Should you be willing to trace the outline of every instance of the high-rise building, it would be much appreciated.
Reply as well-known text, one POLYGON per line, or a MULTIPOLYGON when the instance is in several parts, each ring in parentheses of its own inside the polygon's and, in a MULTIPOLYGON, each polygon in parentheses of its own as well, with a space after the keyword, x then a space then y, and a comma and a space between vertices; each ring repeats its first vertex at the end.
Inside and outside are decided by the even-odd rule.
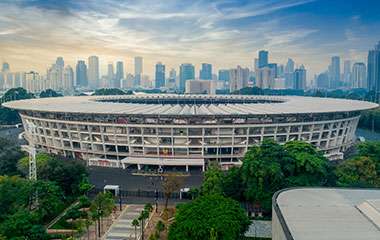
POLYGON ((329 86, 331 89, 335 89, 341 86, 340 75, 341 75, 340 66, 340 57, 338 56, 333 56, 331 59, 331 64, 329 70, 329 86))
POLYGON ((284 77, 285 70, 283 69, 285 69, 283 64, 281 64, 277 66, 277 75, 276 73, 277 77, 282 78, 284 77))
POLYGON ((351 72, 351 61, 349 60, 345 60, 343 66, 343 81, 345 85, 349 85, 350 84, 351 72))
POLYGON ((306 70, 302 64, 299 68, 294 71, 294 89, 299 89, 305 90, 306 88, 306 70))
POLYGON ((294 84, 294 66, 295 64, 293 60, 289 58, 285 67, 285 71, 284 75, 285 79, 285 88, 293 88, 294 84))
POLYGON ((330 88, 329 87, 329 79, 328 72, 323 72, 325 73, 321 73, 317 76, 315 85, 316 85, 317 88, 326 89, 330 88))
POLYGON ((122 87, 121 86, 121 82, 124 77, 124 65, 122 61, 117 61, 116 66, 116 73, 114 81, 113 87, 118 88, 122 87))
POLYGON ((90 88, 95 89, 98 87, 99 87, 99 80, 100 82, 99 73, 99 58, 96 56, 90 56, 88 59, 88 70, 87 74, 88 80, 88 84, 90 88))
POLYGON ((258 56, 259 54, 258 67, 260 68, 264 67, 268 65, 268 51, 262 50, 260 50, 258 56))
POLYGON ((63 90, 72 90, 74 85, 74 72, 71 66, 70 67, 69 65, 64 68, 63 77, 63 90))
POLYGON ((195 72, 194 65, 193 65, 189 63, 184 63, 180 65, 180 72, 179 90, 181 91, 185 91, 186 83, 187 80, 191 80, 195 79, 195 72))
POLYGON ((25 86, 27 91, 33 93, 41 90, 41 80, 40 76, 38 72, 37 72, 32 71, 25 74, 25 86))
POLYGON ((10 67, 8 63, 7 62, 3 62, 2 66, 2 70, 0 71, 5 72, 10 71, 10 67))
POLYGON ((107 67, 107 80, 104 85, 106 86, 104 87, 114 87, 115 77, 114 69, 113 64, 114 63, 109 63, 107 67))
POLYGON ((380 102, 380 40, 375 47, 375 48, 369 51, 368 55, 367 76, 367 84, 368 90, 373 91, 375 92, 376 102, 380 102))
POLYGON ((353 64, 351 78, 351 88, 366 88, 367 86, 367 78, 366 67, 364 63, 360 62, 353 64))
POLYGON ((168 88, 175 89, 177 86, 177 81, 176 83, 177 78, 177 74, 175 69, 172 68, 169 73, 168 83, 167 81, 166 86, 168 88))
POLYGON ((256 74, 256 86, 263 89, 272 89, 275 87, 276 69, 272 67, 266 66, 265 67, 259 68, 257 73, 256 74))
POLYGON ((250 73, 248 68, 242 68, 241 66, 237 66, 237 68, 236 69, 232 69, 231 68, 229 77, 230 85, 230 92, 234 92, 248 86, 249 77, 250 73))
POLYGON ((88 86, 87 71, 87 66, 84 60, 78 60, 76 67, 76 85, 82 87, 86 87, 88 86))
POLYGON ((200 71, 199 78, 203 80, 212 80, 212 65, 207 63, 202 63, 202 66, 200 71))
POLYGON ((165 86, 165 65, 164 65, 160 62, 158 62, 155 66, 155 88, 160 88, 165 86))
POLYGON ((143 58, 138 56, 134 58, 134 67, 135 73, 134 75, 135 79, 134 83, 134 87, 136 87, 140 86, 142 81, 143 67, 143 58))
POLYGON ((230 77, 230 70, 225 69, 221 69, 220 71, 219 69, 218 76, 218 81, 223 82, 222 87, 223 85, 223 89, 227 89, 229 87, 230 77))

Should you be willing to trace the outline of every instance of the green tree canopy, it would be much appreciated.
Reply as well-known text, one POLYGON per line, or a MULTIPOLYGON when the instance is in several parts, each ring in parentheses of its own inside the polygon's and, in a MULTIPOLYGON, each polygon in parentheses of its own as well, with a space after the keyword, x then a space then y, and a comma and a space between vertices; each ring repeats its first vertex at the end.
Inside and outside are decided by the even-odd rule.
POLYGON ((0 175, 16 175, 20 174, 19 170, 17 168, 17 162, 23 155, 18 145, 14 142, 7 139, 1 138, 0 139, 0 175))
MULTIPOLYGON (((13 89, 9 89, 1 98, 2 103, 10 101, 27 99, 34 98, 34 94, 28 93, 25 89, 21 88, 11 88, 13 89)), ((0 109, 0 124, 16 124, 21 122, 20 116, 16 110, 11 109, 1 106, 0 109)))
POLYGON ((208 168, 204 175, 204 179, 201 188, 201 194, 222 194, 223 190, 222 186, 223 172, 217 167, 219 166, 212 165, 208 167, 208 168))
POLYGON ((179 206, 175 216, 175 222, 170 226, 168 238, 170 240, 197 239, 200 240, 209 240, 211 230, 221 240, 232 240, 239 239, 247 231, 250 222, 246 214, 237 201, 216 194, 201 196, 191 202, 179 206))
POLYGON ((94 96, 107 95, 126 95, 127 93, 120 89, 116 88, 103 88, 99 89, 96 89, 94 93, 93 94, 94 96))
POLYGON ((40 96, 40 98, 56 97, 62 97, 63 95, 59 93, 58 93, 52 89, 47 89, 43 91, 42 91, 39 96, 40 96))
POLYGON ((345 161, 338 165, 336 170, 337 182, 337 186, 350 187, 380 187, 380 178, 376 170, 376 164, 371 158, 363 156, 359 156, 345 161))

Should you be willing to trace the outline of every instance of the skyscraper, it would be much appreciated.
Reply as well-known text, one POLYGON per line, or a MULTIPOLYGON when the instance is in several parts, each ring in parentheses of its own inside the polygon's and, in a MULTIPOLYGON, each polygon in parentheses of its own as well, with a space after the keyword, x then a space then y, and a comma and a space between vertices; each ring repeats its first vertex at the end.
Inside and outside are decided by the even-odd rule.
POLYGON ((360 62, 358 62, 353 65, 351 77, 351 84, 350 84, 352 88, 366 88, 367 86, 367 81, 366 83, 367 78, 366 73, 366 67, 364 63, 360 62))
POLYGON ((63 90, 71 90, 73 88, 74 84, 74 72, 72 68, 69 65, 64 68, 63 77, 63 90))
POLYGON ((230 77, 230 71, 226 69, 221 69, 220 71, 219 69, 218 76, 218 81, 224 82, 223 83, 223 88, 226 89, 229 87, 230 77))
POLYGON ((368 90, 373 91, 375 92, 376 102, 380 102, 380 40, 375 47, 375 48, 369 51, 368 56, 368 63, 367 70, 368 68, 367 75, 367 84, 368 90))
POLYGON ((99 87, 99 58, 96 56, 90 56, 88 59, 88 70, 87 74, 88 80, 88 84, 90 88, 95 89, 98 87, 99 87))
POLYGON ((289 58, 285 67, 285 88, 293 88, 294 82, 293 76, 294 72, 294 66, 295 64, 293 60, 289 58))
POLYGON ((87 65, 86 65, 84 60, 78 60, 76 67, 76 85, 82 87, 86 87, 88 86, 87 71, 87 65))
POLYGON ((134 87, 137 87, 141 85, 143 70, 143 58, 138 56, 134 58, 134 62, 135 76, 134 87))
POLYGON ((305 90, 306 88, 306 70, 302 64, 299 68, 294 71, 294 89, 299 89, 305 90))
POLYGON ((242 68, 241 66, 237 66, 237 68, 236 69, 232 69, 231 68, 229 77, 230 83, 230 92, 233 92, 241 89, 248 86, 249 75, 249 69, 247 68, 242 68))
POLYGON ((315 83, 317 88, 328 89, 329 87, 329 79, 328 72, 323 72, 318 75, 316 79, 316 83, 315 83))
POLYGON ((168 88, 175 89, 177 86, 177 75, 176 70, 172 68, 169 72, 169 76, 168 81, 166 84, 167 89, 168 88))
POLYGON ((258 67, 261 68, 265 66, 268 65, 268 51, 262 50, 260 50, 258 56, 259 54, 258 67))
POLYGON ((338 56, 333 56, 331 59, 331 64, 329 70, 329 84, 331 89, 335 89, 339 87, 340 87, 341 83, 340 82, 340 73, 341 75, 340 66, 340 57, 338 56))
POLYGON ((180 73, 179 90, 181 91, 185 91, 186 83, 187 80, 195 79, 195 70, 193 65, 189 63, 184 63, 180 65, 180 73))
POLYGON ((105 87, 114 87, 115 76, 114 71, 113 63, 109 63, 107 67, 107 81, 105 83, 105 87))
POLYGON ((266 67, 259 68, 257 73, 256 76, 256 86, 263 89, 273 89, 275 84, 275 80, 276 72, 275 68, 272 68, 268 66, 264 66, 266 67))
POLYGON ((124 65, 122 61, 117 61, 116 66, 116 73, 115 80, 113 86, 113 87, 118 88, 122 87, 121 86, 121 81, 124 77, 124 65))
POLYGON ((155 67, 155 88, 160 88, 165 86, 165 65, 164 65, 160 62, 158 62, 155 67))
POLYGON ((351 61, 349 60, 345 60, 343 66, 343 83, 344 81, 345 85, 349 85, 350 84, 351 68, 351 61))
POLYGON ((200 71, 199 78, 203 80, 211 80, 212 78, 212 65, 207 63, 202 63, 202 67, 200 71))
POLYGON ((10 68, 8 63, 7 62, 3 62, 2 66, 2 70, 1 71, 3 72, 10 71, 10 68))

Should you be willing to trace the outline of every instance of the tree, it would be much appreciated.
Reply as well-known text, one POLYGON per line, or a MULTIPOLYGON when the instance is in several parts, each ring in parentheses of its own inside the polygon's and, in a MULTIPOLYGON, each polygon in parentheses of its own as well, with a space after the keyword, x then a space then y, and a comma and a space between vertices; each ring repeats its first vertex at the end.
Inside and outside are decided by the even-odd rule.
POLYGON ((8 140, 3 138, 0 138, 0 175, 16 175, 20 174, 19 170, 17 168, 17 162, 23 155, 18 145, 13 141, 8 140))
POLYGON ((215 165, 210 165, 204 175, 204 179, 201 188, 201 194, 222 194, 223 190, 222 182, 223 176, 223 172, 215 165))
POLYGON ((100 89, 96 89, 94 93, 93 94, 94 96, 109 95, 124 95, 128 94, 120 89, 116 88, 102 88, 100 89))
POLYGON ((358 149, 358 156, 365 156, 371 158, 374 162, 376 166, 376 170, 378 175, 380 176, 380 143, 379 141, 377 142, 367 142, 359 144, 358 149))
POLYGON ((364 156, 359 156, 361 157, 356 157, 352 159, 347 160, 338 165, 336 170, 337 182, 337 186, 350 187, 380 187, 380 177, 377 173, 376 169, 376 165, 372 159, 364 156))
POLYGON ((108 216, 111 214, 115 204, 114 201, 112 194, 109 192, 101 192, 96 195, 90 207, 90 210, 95 220, 97 220, 98 224, 98 234, 100 238, 100 228, 102 228, 103 224, 103 218, 108 216))
POLYGON ((141 224, 141 234, 142 240, 144 240, 144 234, 145 224, 145 220, 149 218, 149 213, 148 211, 144 209, 140 214, 138 218, 140 220, 141 224))
MULTIPOLYGON (((7 102, 10 101, 27 99, 34 98, 34 94, 28 93, 25 89, 21 88, 12 88, 7 91, 1 98, 1 103, 7 102)), ((2 106, 0 108, 0 123, 3 124, 16 124, 21 122, 21 119, 17 111, 17 110, 6 108, 2 106)))
POLYGON ((282 171, 280 162, 282 162, 284 157, 286 157, 286 153, 283 148, 283 147, 271 140, 264 140, 260 146, 254 146, 250 147, 244 157, 241 169, 242 179, 244 190, 244 196, 247 200, 259 205, 260 207, 269 212, 271 209, 271 201, 273 194, 284 186, 284 177, 282 171))
POLYGON ((47 89, 43 91, 42 91, 39 96, 40 96, 40 98, 56 97, 62 97, 63 95, 51 89, 47 89))
POLYGON ((169 173, 163 178, 162 185, 162 189, 164 194, 165 200, 165 209, 167 209, 169 198, 170 198, 172 193, 176 191, 179 191, 183 183, 183 177, 179 176, 178 176, 174 173, 169 173))
POLYGON ((243 197, 243 193, 244 191, 240 168, 236 167, 233 167, 226 172, 223 177, 222 180, 223 195, 229 197, 239 201, 244 198, 243 197))
POLYGON ((214 231, 220 240, 231 240, 240 239, 248 228, 250 222, 246 214, 237 201, 224 197, 221 195, 214 194, 201 196, 189 203, 179 205, 176 213, 174 222, 169 229, 168 239, 171 240, 194 239, 203 240, 209 240, 211 231, 214 231))
POLYGON ((135 232, 135 240, 137 240, 137 228, 139 225, 139 220, 137 219, 133 219, 132 224, 133 228, 134 226, 135 232))
MULTIPOLYGON (((61 187, 64 192, 65 196, 72 198, 79 195, 79 194, 83 194, 83 189, 81 189, 84 179, 89 175, 83 161, 79 160, 70 159, 44 153, 39 153, 36 157, 38 176, 38 178, 42 180, 46 180, 54 182, 61 187)), ((26 157, 19 161, 18 166, 19 169, 26 174, 28 171, 28 158, 26 157)))
POLYGON ((289 156, 282 158, 283 162, 281 162, 282 168, 283 173, 286 181, 286 187, 301 186, 321 186, 326 184, 329 170, 328 163, 328 159, 319 151, 315 147, 308 143, 301 141, 291 141, 284 144, 284 149, 289 156))

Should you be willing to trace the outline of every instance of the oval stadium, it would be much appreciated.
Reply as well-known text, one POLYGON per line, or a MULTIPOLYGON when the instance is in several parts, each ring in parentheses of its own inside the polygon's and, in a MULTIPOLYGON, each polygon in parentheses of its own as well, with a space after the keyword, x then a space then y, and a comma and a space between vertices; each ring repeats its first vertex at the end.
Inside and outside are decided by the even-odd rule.
POLYGON ((143 94, 139 95, 107 96, 91 96, 44 98, 9 102, 2 104, 6 107, 18 110, 24 126, 27 141, 41 151, 87 160, 89 165, 126 168, 131 167, 140 169, 146 165, 158 167, 173 167, 186 170, 193 169, 203 169, 215 161, 225 168, 241 164, 241 160, 249 147, 266 139, 273 139, 280 143, 296 140, 303 140, 319 148, 331 160, 342 159, 344 152, 355 142, 355 132, 361 112, 379 106, 373 103, 360 101, 339 99, 286 96, 199 95, 143 94))

